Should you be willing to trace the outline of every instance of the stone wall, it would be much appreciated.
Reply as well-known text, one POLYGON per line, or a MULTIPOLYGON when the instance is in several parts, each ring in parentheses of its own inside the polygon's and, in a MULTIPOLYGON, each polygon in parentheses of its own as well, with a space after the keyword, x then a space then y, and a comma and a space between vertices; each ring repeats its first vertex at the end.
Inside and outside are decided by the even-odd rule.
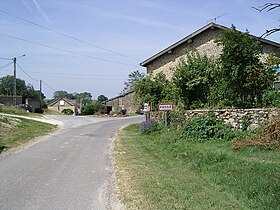
MULTIPOLYGON (((13 96, 10 96, 0 95, 0 104, 11 105, 15 104, 14 103, 14 99, 13 96)), ((20 104, 24 103, 22 101, 22 96, 16 96, 16 104, 20 104)))
POLYGON ((209 113, 215 113, 218 119, 219 119, 230 125, 235 129, 242 129, 242 127, 244 120, 248 120, 249 124, 250 124, 248 128, 249 129, 253 129, 257 127, 263 122, 273 119, 273 117, 278 116, 279 116, 280 110, 280 109, 223 109, 219 110, 190 110, 186 111, 186 117, 189 118, 209 113))

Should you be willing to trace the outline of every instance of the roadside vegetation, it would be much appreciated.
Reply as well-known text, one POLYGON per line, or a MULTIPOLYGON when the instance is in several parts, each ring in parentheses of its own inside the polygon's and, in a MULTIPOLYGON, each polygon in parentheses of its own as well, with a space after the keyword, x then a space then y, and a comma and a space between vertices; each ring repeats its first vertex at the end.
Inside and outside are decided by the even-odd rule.
POLYGON ((26 143, 32 139, 36 137, 44 135, 54 130, 57 127, 54 125, 48 124, 31 120, 24 119, 20 118, 5 116, 1 116, 0 114, 0 153, 4 150, 9 150, 7 149, 15 148, 21 145, 26 143))
POLYGON ((26 110, 15 106, 12 106, 0 105, 0 113, 11 114, 17 115, 28 116, 34 117, 41 116, 40 114, 27 112, 26 110))
MULTIPOLYGON (((161 123, 151 120, 140 125, 133 125, 126 128, 118 136, 115 146, 115 156, 117 167, 116 175, 122 199, 128 209, 278 209, 280 201, 280 154, 279 150, 280 140, 272 135, 270 139, 266 136, 266 143, 271 143, 270 147, 259 145, 260 140, 267 132, 276 127, 275 123, 269 124, 263 129, 252 131, 234 131, 210 114, 200 117, 181 122, 180 126, 164 128, 161 123)), ((179 125, 176 118, 173 118, 173 124, 179 125)), ((279 119, 277 125, 280 126, 279 119)))

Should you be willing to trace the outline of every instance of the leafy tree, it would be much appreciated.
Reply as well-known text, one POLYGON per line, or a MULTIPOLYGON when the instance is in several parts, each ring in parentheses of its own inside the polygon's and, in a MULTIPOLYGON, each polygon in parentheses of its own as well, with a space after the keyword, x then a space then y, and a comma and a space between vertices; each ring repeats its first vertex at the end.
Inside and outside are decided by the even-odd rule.
POLYGON ((104 105, 100 102, 98 101, 92 101, 88 103, 84 106, 83 105, 82 114, 88 115, 91 115, 103 109, 104 109, 104 105))
POLYGON ((261 62, 259 57, 261 53, 261 47, 260 43, 249 36, 249 32, 243 33, 236 30, 234 25, 231 30, 224 31, 222 36, 216 41, 224 46, 220 57, 221 67, 222 68, 221 75, 227 91, 226 99, 227 98, 232 101, 234 106, 241 107, 248 107, 253 106, 256 101, 260 99, 262 94, 272 83, 275 77, 275 72, 270 68, 265 68, 265 65, 261 62))
MULTIPOLYGON (((39 95, 37 91, 34 90, 33 86, 29 84, 27 86, 24 80, 17 78, 16 81, 16 91, 17 95, 19 95, 23 97, 23 101, 25 101, 26 98, 39 99, 39 95)), ((7 75, 7 76, 0 78, 0 93, 6 95, 13 95, 13 91, 14 85, 13 80, 14 82, 14 77, 10 75, 7 75)))
POLYGON ((97 98, 97 99, 99 102, 103 102, 109 99, 107 97, 103 95, 99 95, 97 98))
POLYGON ((128 79, 124 84, 124 88, 122 92, 125 93, 130 91, 133 90, 134 84, 138 81, 145 77, 144 73, 140 73, 139 70, 137 70, 132 72, 128 75, 128 79))
POLYGON ((88 100, 89 102, 92 98, 92 97, 91 93, 87 92, 83 92, 78 94, 78 96, 79 94, 78 99, 88 100))
MULTIPOLYGON (((280 9, 280 3, 267 3, 262 6, 258 7, 259 8, 254 7, 252 7, 260 12, 266 11, 269 12, 276 9, 280 9)), ((266 32, 262 34, 262 37, 266 37, 276 32, 279 32, 280 30, 280 25, 277 26, 277 27, 270 29, 266 30, 266 32)))
POLYGON ((59 90, 57 92, 56 90, 53 94, 53 98, 55 99, 62 98, 69 98, 69 95, 67 91, 59 90))
POLYGON ((172 99, 172 95, 170 91, 172 89, 171 87, 171 83, 167 80, 165 75, 163 73, 159 73, 161 74, 156 75, 156 77, 152 79, 151 77, 145 77, 134 84, 134 89, 136 97, 141 104, 147 103, 148 102, 153 104, 153 106, 157 106, 162 100, 172 99))
POLYGON ((217 79, 213 77, 219 75, 214 73, 218 69, 218 65, 216 63, 213 59, 209 58, 205 55, 201 56, 198 52, 194 51, 186 54, 186 58, 181 60, 174 73, 173 78, 173 82, 176 89, 177 94, 182 102, 186 108, 197 108, 208 102, 209 97, 211 88, 214 84, 217 79), (190 107, 195 106, 197 107, 190 107))

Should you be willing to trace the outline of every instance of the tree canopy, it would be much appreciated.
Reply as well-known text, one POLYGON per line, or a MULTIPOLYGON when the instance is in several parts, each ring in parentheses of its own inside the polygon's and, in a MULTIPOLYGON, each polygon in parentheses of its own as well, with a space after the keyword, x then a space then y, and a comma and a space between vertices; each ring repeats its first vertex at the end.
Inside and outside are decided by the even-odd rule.
MULTIPOLYGON (((16 91, 17 95, 19 95, 23 97, 23 101, 24 100, 27 98, 35 99, 39 99, 39 92, 34 90, 33 86, 29 84, 26 84, 24 80, 17 78, 16 81, 16 91)), ((8 75, 1 78, 0 79, 0 93, 6 95, 13 95, 13 91, 14 85, 13 80, 14 82, 14 77, 10 75, 8 75)))
POLYGON ((249 36, 249 32, 243 33, 236 30, 234 25, 231 30, 224 30, 222 37, 217 40, 218 43, 223 45, 222 53, 220 57, 221 70, 221 80, 224 81, 225 87, 227 91, 227 97, 232 101, 235 106, 243 107, 252 106, 256 99, 260 99, 262 94, 273 82, 275 78, 275 73, 272 68, 265 68, 264 63, 260 59, 261 52, 262 52, 260 43, 256 40, 249 36))
POLYGON ((97 98, 97 99, 99 102, 103 102, 109 99, 107 97, 103 95, 99 95, 97 98))
POLYGON ((135 83, 143 78, 144 78, 145 75, 138 70, 132 72, 128 75, 128 79, 124 84, 124 88, 122 92, 125 93, 130 91, 133 90, 134 86, 135 83))

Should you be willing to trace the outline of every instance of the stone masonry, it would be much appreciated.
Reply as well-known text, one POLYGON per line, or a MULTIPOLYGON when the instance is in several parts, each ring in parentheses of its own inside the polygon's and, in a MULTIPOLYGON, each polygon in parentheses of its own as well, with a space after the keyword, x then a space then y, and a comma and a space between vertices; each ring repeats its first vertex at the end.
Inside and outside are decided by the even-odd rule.
POLYGON ((248 129, 253 129, 259 126, 260 124, 270 120, 273 120, 274 117, 279 116, 280 110, 280 109, 223 109, 219 110, 190 110, 186 111, 186 117, 189 118, 196 116, 197 116, 210 113, 214 113, 217 117, 217 118, 230 125, 236 130, 241 129, 244 124, 244 120, 248 121, 249 125, 248 129))

